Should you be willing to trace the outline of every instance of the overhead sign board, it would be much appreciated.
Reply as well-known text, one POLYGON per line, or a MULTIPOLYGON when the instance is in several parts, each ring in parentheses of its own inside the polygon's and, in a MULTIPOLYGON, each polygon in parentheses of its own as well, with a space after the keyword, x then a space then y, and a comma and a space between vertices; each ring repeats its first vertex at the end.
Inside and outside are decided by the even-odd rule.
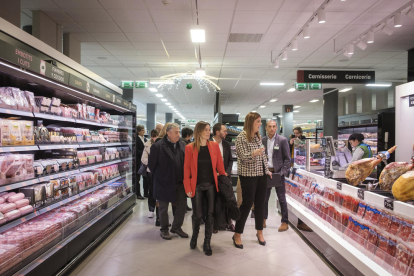
POLYGON ((320 83, 310 83, 309 86, 309 90, 321 90, 322 88, 322 84, 320 83))
POLYGON ((414 105, 414 94, 412 95, 410 95, 409 98, 409 107, 413 107, 414 105))
POLYGON ((356 84, 375 83, 375 71, 325 71, 303 70, 297 70, 297 83, 312 83, 316 82, 321 83, 331 83, 352 84, 356 84))
POLYGON ((148 88, 148 82, 146 81, 139 81, 135 82, 135 88, 148 88))

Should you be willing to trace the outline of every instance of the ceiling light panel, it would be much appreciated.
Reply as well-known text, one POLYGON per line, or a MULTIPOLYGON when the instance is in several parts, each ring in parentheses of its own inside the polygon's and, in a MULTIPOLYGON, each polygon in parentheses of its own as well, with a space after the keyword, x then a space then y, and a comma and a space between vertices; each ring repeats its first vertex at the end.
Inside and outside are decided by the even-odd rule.
POLYGON ((191 35, 192 42, 195 43, 204 43, 205 41, 205 29, 201 26, 197 25, 199 26, 193 26, 190 31, 191 35))

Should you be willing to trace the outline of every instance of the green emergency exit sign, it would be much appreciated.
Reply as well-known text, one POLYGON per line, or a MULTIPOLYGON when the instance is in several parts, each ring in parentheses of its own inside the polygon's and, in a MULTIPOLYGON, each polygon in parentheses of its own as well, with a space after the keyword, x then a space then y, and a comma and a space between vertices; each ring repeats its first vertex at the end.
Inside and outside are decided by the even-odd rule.
POLYGON ((134 88, 134 82, 132 81, 121 81, 121 88, 123 88, 127 89, 132 88, 130 89, 134 88))
POLYGON ((295 89, 298 90, 307 90, 308 88, 308 84, 306 83, 295 83, 295 89))
POLYGON ((148 82, 146 81, 139 81, 135 82, 135 88, 148 88, 148 82))
POLYGON ((312 90, 321 90, 322 88, 322 84, 320 83, 310 83, 309 85, 309 89, 312 90))

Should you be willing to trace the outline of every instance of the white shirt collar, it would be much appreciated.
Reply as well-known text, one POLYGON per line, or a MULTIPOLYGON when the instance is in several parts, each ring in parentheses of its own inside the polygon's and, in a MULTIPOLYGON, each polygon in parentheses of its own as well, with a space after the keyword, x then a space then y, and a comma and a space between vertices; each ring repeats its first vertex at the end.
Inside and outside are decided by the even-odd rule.
POLYGON ((214 135, 213 137, 213 141, 217 142, 218 144, 223 144, 222 143, 223 139, 219 142, 221 143, 219 143, 215 140, 214 135))

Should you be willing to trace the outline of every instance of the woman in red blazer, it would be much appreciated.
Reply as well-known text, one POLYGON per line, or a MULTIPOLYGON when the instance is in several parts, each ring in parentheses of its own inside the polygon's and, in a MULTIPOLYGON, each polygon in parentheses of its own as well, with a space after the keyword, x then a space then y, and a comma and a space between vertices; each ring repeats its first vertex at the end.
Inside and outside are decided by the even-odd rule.
POLYGON ((219 147, 217 143, 209 140, 210 136, 210 125, 205 122, 198 122, 194 130, 194 142, 186 146, 185 150, 184 173, 184 185, 186 194, 192 199, 193 213, 192 218, 193 232, 189 247, 194 250, 197 245, 197 241, 200 225, 204 200, 207 200, 207 217, 205 223, 205 238, 203 246, 203 250, 207 256, 213 255, 210 244, 213 230, 213 216, 215 195, 218 190, 218 176, 217 171, 221 175, 227 175, 225 171, 223 161, 219 147))

